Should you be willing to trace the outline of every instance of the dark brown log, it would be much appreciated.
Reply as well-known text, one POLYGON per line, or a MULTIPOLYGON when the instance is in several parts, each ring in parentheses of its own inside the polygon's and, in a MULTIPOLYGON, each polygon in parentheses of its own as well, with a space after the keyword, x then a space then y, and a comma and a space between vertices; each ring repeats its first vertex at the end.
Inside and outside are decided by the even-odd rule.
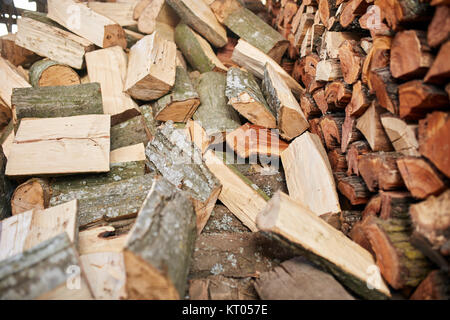
POLYGON ((356 129, 356 118, 349 115, 349 113, 347 110, 350 108, 346 107, 346 114, 344 122, 342 126, 341 150, 341 152, 345 153, 349 144, 363 139, 363 136, 360 131, 356 129))
POLYGON ((340 217, 341 226, 341 230, 344 234, 348 236, 353 228, 354 225, 359 222, 362 218, 361 211, 354 211, 356 210, 349 211, 345 211, 345 210, 341 212, 340 217))
POLYGON ((235 67, 237 67, 236 63, 233 62, 231 58, 233 52, 238 40, 234 38, 229 37, 228 40, 227 44, 223 47, 218 49, 216 54, 218 59, 228 68, 235 67))
POLYGON ((397 85, 391 75, 390 71, 388 67, 373 69, 369 74, 369 81, 372 89, 375 93, 379 104, 383 107, 389 111, 394 114, 398 114, 398 90, 397 85))
POLYGON ((353 86, 352 94, 352 98, 348 107, 346 107, 350 109, 350 115, 354 117, 358 117, 365 113, 365 111, 369 108, 370 104, 369 92, 367 88, 361 81, 357 81, 353 86))
POLYGON ((407 157, 397 160, 397 163, 399 170, 407 188, 415 198, 421 199, 425 199, 431 195, 437 195, 445 189, 445 185, 436 170, 424 159, 420 157, 407 157))
POLYGON ((436 47, 445 41, 449 39, 450 35, 450 6, 446 5, 437 6, 432 20, 428 27, 427 39, 428 45, 432 47, 436 47))
MULTIPOLYGON (((345 40, 339 48, 339 57, 343 76, 344 80, 347 84, 353 84, 359 79, 365 57, 363 50, 359 47, 358 42, 354 40, 345 40)), ((366 2, 361 0, 351 0, 355 1, 366 2)))
POLYGON ((344 120, 344 116, 333 114, 335 115, 327 115, 322 117, 320 123, 321 128, 324 138, 327 149, 330 150, 340 148, 341 142, 342 131, 342 127, 344 120))
POLYGON ((369 144, 365 141, 356 141, 350 145, 349 149, 346 156, 348 168, 347 173, 349 176, 354 174, 358 176, 359 176, 359 171, 358 166, 359 158, 363 155, 370 152, 371 150, 369 144))
POLYGON ((381 211, 381 194, 379 193, 372 197, 366 205, 362 213, 362 215, 364 219, 369 216, 379 216, 379 215, 381 211))
POLYGON ((336 0, 319 0, 319 5, 318 9, 320 18, 325 27, 329 28, 331 27, 331 23, 330 18, 334 17, 335 14, 338 7, 336 4, 336 0))
POLYGON ((366 219, 362 219, 361 221, 357 221, 352 227, 348 235, 353 241, 371 253, 374 258, 375 258, 375 253, 374 253, 368 238, 367 237, 364 231, 364 223, 368 220, 366 219))
POLYGON ((11 196, 13 192, 13 187, 9 180, 5 177, 5 171, 7 160, 4 153, 1 144, 0 147, 0 221, 10 216, 11 214, 11 209, 10 202, 11 196))
POLYGON ((370 71, 377 69, 387 67, 389 66, 390 54, 390 50, 392 41, 392 37, 386 36, 380 36, 373 39, 372 46, 363 64, 362 77, 361 77, 364 84, 368 84, 369 89, 373 90, 370 78, 370 71))
POLYGON ((388 36, 392 35, 392 30, 382 21, 378 10, 374 8, 367 10, 358 21, 361 28, 364 29, 369 30, 372 38, 375 38, 381 36, 388 36))
POLYGON ((446 80, 450 78, 450 63, 448 63, 448 58, 450 55, 450 41, 448 41, 442 45, 431 67, 423 80, 427 83, 433 83, 440 84, 446 80))
POLYGON ((412 287, 417 286, 426 276, 429 270, 430 266, 428 261, 423 254, 412 246, 409 241, 409 230, 408 223, 402 219, 395 219, 383 220, 372 216, 368 218, 364 226, 364 230, 376 255, 376 262, 384 279, 395 289, 400 289, 411 286, 412 287))
POLYGON ((426 3, 424 3, 419 0, 410 0, 412 1, 404 0, 393 1, 385 0, 378 0, 377 3, 390 28, 396 31, 402 24, 409 23, 426 21, 430 19, 430 6, 426 3))
POLYGON ((305 116, 308 120, 312 118, 320 116, 322 114, 320 109, 318 107, 313 98, 309 93, 306 93, 301 97, 300 102, 300 106, 305 116))
POLYGON ((402 154, 395 152, 377 152, 364 155, 359 159, 358 166, 359 171, 367 186, 370 191, 374 192, 378 189, 387 191, 391 190, 395 190, 399 188, 404 187, 404 183, 399 172, 396 161, 402 158, 402 154))
POLYGON ((312 133, 317 135, 320 139, 323 145, 325 146, 325 141, 322 130, 320 126, 320 118, 315 118, 310 120, 309 121, 310 127, 309 131, 312 133))
POLYGON ((434 58, 426 41, 426 34, 424 31, 412 30, 398 32, 392 42, 391 51, 390 68, 393 78, 400 78, 406 80, 419 77, 423 77, 430 67, 434 58))
POLYGON ((329 106, 328 111, 336 110, 345 108, 351 100, 352 94, 351 87, 343 82, 341 81, 333 81, 326 86, 325 93, 325 97, 328 104, 331 108, 329 106))
POLYGON ((450 117, 449 113, 441 112, 434 112, 427 115, 425 119, 419 121, 419 151, 423 156, 427 158, 443 173, 448 177, 450 177, 450 117))
POLYGON ((347 167, 347 161, 345 155, 339 150, 341 149, 334 149, 330 151, 329 151, 327 155, 333 172, 346 172, 348 168, 347 167))
POLYGON ((394 191, 386 192, 380 191, 381 207, 379 217, 382 219, 387 220, 392 218, 405 219, 409 219, 409 208, 412 203, 414 199, 412 198, 410 193, 406 192, 400 192, 394 191))
POLYGON ((349 200, 352 205, 357 205, 366 204, 369 200, 370 196, 370 192, 364 182, 362 178, 357 176, 347 176, 343 174, 335 174, 338 183, 337 186, 339 191, 349 200))
POLYGON ((356 18, 357 17, 365 13, 369 5, 368 1, 362 0, 350 0, 348 1, 347 1, 342 12, 340 16, 340 23, 344 28, 350 26, 356 18))
POLYGON ((450 279, 448 275, 443 271, 435 270, 430 272, 427 277, 423 280, 414 292, 410 298, 412 300, 450 300, 450 279))

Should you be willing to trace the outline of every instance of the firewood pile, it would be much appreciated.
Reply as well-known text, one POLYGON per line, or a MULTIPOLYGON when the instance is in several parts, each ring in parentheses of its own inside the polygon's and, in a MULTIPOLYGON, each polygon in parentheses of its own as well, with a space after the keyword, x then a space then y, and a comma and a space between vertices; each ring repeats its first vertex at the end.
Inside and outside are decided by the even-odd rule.
POLYGON ((0 37, 0 299, 343 299, 450 299, 449 263, 450 249, 450 119, 448 111, 450 104, 450 2, 443 0, 306 0, 302 1, 248 0, 145 0, 97 1, 47 0, 47 13, 23 11, 17 22, 17 33, 0 37))

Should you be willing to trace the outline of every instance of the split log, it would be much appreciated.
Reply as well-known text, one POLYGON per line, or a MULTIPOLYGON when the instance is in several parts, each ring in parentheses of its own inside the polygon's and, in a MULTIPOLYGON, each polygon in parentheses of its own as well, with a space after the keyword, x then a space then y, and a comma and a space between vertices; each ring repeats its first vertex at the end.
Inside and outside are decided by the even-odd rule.
POLYGON ((395 152, 376 152, 363 155, 358 162, 358 169, 368 188, 372 193, 379 189, 387 191, 404 187, 404 183, 399 172, 396 161, 404 157, 402 154, 395 152))
POLYGON ((228 40, 227 44, 223 47, 218 49, 217 52, 217 57, 225 66, 229 68, 234 67, 239 67, 232 60, 232 56, 234 49, 237 44, 238 40, 234 38, 229 37, 228 40))
POLYGON ((329 151, 340 147, 341 143, 342 131, 342 126, 345 119, 339 114, 332 115, 328 115, 321 117, 320 124, 322 131, 326 147, 329 151))
POLYGON ((25 118, 50 118, 67 117, 84 115, 103 114, 102 91, 99 83, 84 84, 69 86, 21 88, 13 89, 12 99, 11 99, 15 115, 16 122, 18 123, 25 118))
POLYGON ((244 158, 257 159, 258 155, 263 156, 275 156, 280 157, 281 153, 288 147, 287 143, 279 139, 279 136, 272 130, 259 126, 247 123, 234 131, 227 134, 226 139, 227 144, 230 146, 239 157, 244 158))
POLYGON ((74 0, 48 0, 48 17, 80 36, 90 41, 96 45, 102 48, 112 47, 117 45, 125 49, 127 45, 125 33, 120 25, 108 18, 92 10, 83 4, 75 2, 74 0), (78 16, 74 19, 74 14, 78 16))
POLYGON ((50 60, 45 59, 36 62, 30 67, 29 74, 30 82, 33 87, 58 86, 65 86, 76 85, 81 83, 79 75, 71 68, 69 66, 50 60))
POLYGON ((78 236, 77 209, 77 201, 74 200, 55 207, 44 210, 31 210, 0 221, 0 229, 2 233, 2 241, 0 247, 0 260, 7 259, 16 255, 21 254, 45 241, 50 239, 62 233, 66 233, 70 241, 76 245, 78 236))
POLYGON ((223 23, 229 29, 240 38, 246 41, 266 54, 278 63, 280 63, 282 57, 286 51, 289 45, 288 41, 278 32, 251 11, 239 4, 239 1, 235 0, 216 0, 210 6, 219 22, 223 23))
POLYGON ((375 93, 377 98, 378 103, 384 108, 394 114, 398 114, 398 88, 396 83, 392 77, 388 67, 373 69, 369 74, 369 82, 372 89, 375 93))
POLYGON ((342 125, 342 130, 341 147, 340 145, 341 152, 345 153, 347 149, 348 146, 354 142, 358 141, 363 140, 363 136, 359 130, 357 130, 356 125, 356 120, 354 117, 350 116, 346 109, 346 114, 344 122, 342 125))
POLYGON ((282 137, 288 140, 291 140, 303 133, 310 126, 296 99, 283 79, 270 64, 266 64, 264 74, 264 79, 262 85, 264 95, 268 103, 272 110, 276 111, 277 116, 278 128, 282 137))
POLYGON ((448 177, 450 177, 450 154, 449 150, 450 146, 450 117, 448 113, 440 112, 432 112, 434 113, 429 113, 425 119, 419 121, 419 152, 428 159, 442 172, 448 177))
POLYGON ((336 3, 336 0, 319 0, 318 3, 319 3, 318 10, 320 18, 323 24, 329 29, 330 29, 333 23, 330 20, 336 13, 338 7, 336 3))
POLYGON ((409 212, 410 213, 414 228, 416 232, 428 240, 431 245, 433 250, 436 250, 445 256, 449 255, 448 249, 450 224, 450 213, 449 209, 450 199, 450 190, 447 190, 439 196, 431 196, 426 200, 416 204, 411 205, 409 212))
MULTIPOLYGON (((300 73, 299 77, 305 86, 306 90, 310 93, 314 92, 318 88, 323 87, 323 83, 315 81, 316 71, 316 67, 320 60, 318 56, 312 53, 307 55, 299 60, 300 63, 298 67, 300 73)), ((296 73, 296 68, 294 65, 294 71, 296 73)), ((294 77, 294 72, 292 77, 294 77)))
POLYGON ((434 270, 428 274, 428 275, 420 284, 411 296, 409 300, 450 300, 450 294, 449 290, 450 284, 450 280, 448 276, 444 271, 434 270))
POLYGON ((385 131, 384 131, 380 116, 383 110, 374 100, 369 108, 357 121, 356 127, 364 136, 368 142, 371 147, 372 151, 389 151, 393 150, 392 145, 385 131))
MULTIPOLYGON (((115 150, 120 148, 137 144, 142 143, 145 145, 152 139, 154 128, 151 128, 151 125, 156 125, 152 120, 150 124, 150 128, 145 116, 141 115, 133 118, 115 126, 111 127, 110 133, 111 139, 111 150, 115 150)), ((153 114, 149 112, 148 116, 153 118, 153 114)))
POLYGON ((3 153, 7 160, 14 140, 15 134, 14 129, 14 125, 13 121, 10 121, 8 125, 3 129, 3 131, 0 136, 0 143, 2 147, 3 151, 3 153))
POLYGON ((327 102, 325 94, 325 88, 317 88, 312 94, 313 98, 319 109, 324 115, 328 113, 328 109, 330 106, 327 102))
POLYGON ((41 179, 37 178, 33 178, 18 186, 15 190, 11 198, 11 211, 13 215, 15 215, 34 209, 43 210, 49 207, 49 203, 51 195, 51 191, 49 187, 48 181, 41 179))
POLYGON ((28 17, 23 17, 17 21, 18 31, 16 37, 16 44, 34 52, 39 55, 69 66, 76 69, 82 69, 84 66, 84 57, 85 53, 94 50, 94 44, 90 41, 62 29, 28 17))
POLYGON ((219 196, 219 200, 247 227, 254 232, 258 231, 256 224, 256 218, 258 214, 266 205, 269 198, 261 189, 238 171, 234 165, 226 163, 225 155, 219 153, 215 154, 211 149, 204 154, 204 160, 209 170, 215 175, 222 185, 222 190, 219 196))
POLYGON ((441 5, 437 6, 432 20, 428 27, 427 38, 427 42, 429 46, 434 47, 438 46, 450 38, 450 26, 449 22, 450 16, 450 7, 447 5, 441 5))
POLYGON ((361 78, 364 83, 368 85, 369 89, 373 90, 372 86, 370 76, 371 71, 374 70, 387 67, 389 66, 390 58, 390 50, 392 42, 392 37, 388 36, 379 36, 373 39, 372 46, 369 52, 364 61, 361 78))
POLYGON ((138 21, 138 28, 139 32, 146 34, 151 34, 159 29, 161 29, 161 25, 165 26, 169 28, 174 29, 177 25, 179 23, 180 19, 172 8, 163 0, 158 0, 156 1, 143 1, 147 3, 147 5, 141 13, 137 19, 138 21))
POLYGON ((78 247, 78 251, 81 256, 96 253, 111 252, 116 253, 120 253, 122 252, 128 236, 128 233, 120 233, 120 231, 111 226, 100 226, 98 227, 90 228, 86 230, 79 232, 78 247))
POLYGON ((158 179, 154 183, 143 204, 133 228, 130 233, 124 248, 124 260, 126 272, 126 288, 128 299, 180 299, 184 297, 189 269, 196 236, 196 228, 194 208, 186 195, 166 180, 158 179))
POLYGON ((342 109, 346 107, 349 103, 351 99, 352 95, 352 91, 350 86, 339 80, 337 80, 327 84, 325 91, 325 97, 329 106, 330 106, 331 104, 331 108, 329 107, 329 110, 342 109))
POLYGON ((424 31, 410 30, 398 32, 392 42, 390 64, 390 69, 393 77, 405 80, 414 78, 423 77, 432 64, 434 59, 426 40, 426 34, 424 31))
POLYGON ((294 38, 294 47, 299 48, 300 48, 305 38, 306 38, 307 32, 313 25, 314 23, 314 16, 316 16, 312 13, 303 13, 299 21, 298 27, 297 29, 294 33, 295 37, 294 38))
POLYGON ((369 216, 374 216, 378 217, 381 211, 381 193, 379 193, 373 196, 372 196, 368 203, 366 205, 362 213, 362 215, 363 219, 367 219, 365 218, 369 216))
POLYGON ((204 164, 200 151, 193 143, 189 141, 185 134, 174 129, 172 122, 167 122, 164 126, 157 131, 153 139, 146 147, 146 155, 148 159, 165 178, 171 183, 186 192, 192 200, 197 216, 197 229, 199 235, 208 221, 221 189, 220 183, 216 178, 204 164))
POLYGON ((75 248, 69 239, 65 232, 51 239, 50 239, 23 253, 9 258, 0 262, 0 298, 4 300, 9 300, 24 299, 29 300, 33 299, 48 300, 54 299, 59 300, 82 300, 93 299, 92 293, 84 273, 81 271, 79 258, 75 248), (49 282, 47 279, 53 279, 49 282))
POLYGON ((358 166, 359 158, 364 154, 371 152, 371 150, 369 144, 365 141, 358 141, 351 144, 348 151, 346 156, 348 169, 347 174, 349 176, 353 174, 359 176, 359 171, 358 166))
MULTIPOLYGON (((344 80, 347 84, 352 84, 356 82, 359 78, 361 73, 363 63, 365 56, 362 50, 358 44, 355 40, 345 40, 339 48, 339 56, 342 73, 344 80)), ((357 1, 366 3, 365 1, 357 0, 357 1)), ((352 4, 355 0, 351 2, 352 4)))
POLYGON ((130 50, 127 75, 125 83, 124 90, 134 98, 142 100, 152 100, 157 99, 168 93, 174 87, 176 72, 176 47, 175 43, 165 40, 156 32, 151 35, 146 36, 137 42, 130 50))
POLYGON ((277 125, 276 114, 272 108, 268 105, 258 84, 252 74, 241 69, 233 67, 228 70, 227 77, 227 84, 225 93, 228 99, 228 103, 233 106, 233 108, 255 125, 270 128, 276 128, 277 125))
POLYGON ((245 41, 241 39, 238 42, 238 43, 233 52, 232 59, 235 62, 239 65, 245 68, 250 72, 260 79, 264 79, 264 72, 266 64, 269 64, 280 76, 286 83, 289 88, 298 96, 301 96, 304 92, 304 88, 287 73, 281 66, 268 56, 261 51, 245 41))
POLYGON ((23 119, 18 130, 10 152, 5 175, 12 177, 67 174, 75 173, 104 172, 109 172, 110 128, 110 115, 86 115, 73 117, 36 119, 23 119))
POLYGON ((220 61, 207 41, 184 23, 180 23, 175 29, 175 41, 178 47, 181 51, 186 59, 192 67, 202 73, 212 71, 223 72, 227 72, 227 67, 220 61))
MULTIPOLYGON (((367 12, 366 11, 369 6, 369 3, 363 0, 349 0, 351 1, 347 1, 342 12, 340 16, 340 25, 345 28, 350 26, 357 17, 362 15, 367 12)), ((338 5, 337 3, 336 1, 336 5, 338 5)))
POLYGON ((365 223, 367 219, 362 219, 362 220, 355 223, 352 227, 348 235, 352 240, 363 248, 367 250, 373 257, 375 260, 375 254, 372 249, 371 245, 364 231, 364 223, 365 223))
POLYGON ((337 80, 339 79, 343 76, 340 64, 339 63, 338 59, 329 59, 327 60, 322 60, 317 64, 316 69, 316 75, 315 80, 318 81, 325 81, 327 82, 337 80))
POLYGON ((151 188, 154 175, 145 175, 102 185, 94 185, 83 188, 76 188, 53 196, 50 200, 50 206, 58 205, 74 199, 78 199, 78 222, 80 229, 85 229, 102 223, 115 221, 123 219, 136 217, 139 210, 147 194, 151 188))
POLYGON ((187 122, 193 115, 196 111, 200 103, 200 98, 193 85, 186 70, 180 66, 176 66, 176 77, 174 87, 168 95, 162 97, 154 103, 153 108, 155 116, 155 120, 160 121, 167 121, 171 120, 175 122, 187 122))
POLYGON ((90 82, 98 82, 101 87, 104 114, 110 114, 112 125, 125 121, 139 114, 137 105, 128 94, 124 93, 124 81, 127 74, 127 57, 124 51, 119 46, 113 47, 86 53, 86 63, 90 82))
POLYGON ((406 157, 396 161, 403 180, 407 188, 415 198, 421 199, 425 199, 432 195, 438 195, 445 189, 445 185, 436 170, 425 160, 419 157, 406 157))
POLYGON ((3 150, 3 146, 0 146, 0 221, 10 216, 11 214, 11 209, 10 202, 11 196, 13 192, 13 187, 10 182, 5 176, 5 169, 7 160, 3 150))
POLYGON ((424 118, 427 112, 434 109, 447 109, 450 105, 449 99, 447 93, 443 90, 431 85, 424 84, 422 80, 414 80, 403 84, 398 87, 399 101, 399 114, 401 118, 418 120, 419 119, 424 118))
POLYGON ((438 53, 434 61, 424 79, 425 83, 431 83, 440 84, 444 81, 447 81, 450 77, 450 68, 447 59, 450 54, 450 41, 445 42, 440 48, 438 53))
POLYGON ((324 147, 325 143, 325 142, 321 127, 320 126, 320 118, 316 118, 309 120, 310 127, 309 131, 313 134, 317 135, 319 138, 319 140, 324 147))
POLYGON ((329 151, 327 155, 333 172, 344 172, 348 169, 347 166, 347 161, 345 155, 339 149, 336 149, 329 151))
POLYGON ((0 97, 0 132, 3 133, 4 128, 8 126, 9 123, 12 118, 12 111, 10 107, 6 105, 6 104, 0 97))
POLYGON ((22 65, 24 66, 28 66, 32 64, 41 58, 33 52, 16 44, 15 42, 17 35, 12 33, 0 37, 0 48, 1 56, 16 66, 22 65))
POLYGON ((327 155, 317 135, 306 132, 294 140, 282 154, 281 157, 286 177, 286 181, 290 196, 295 200, 300 202, 307 208, 318 215, 330 212, 334 213, 341 212, 335 183, 327 155))
POLYGON ((341 194, 345 196, 350 202, 354 206, 368 203, 370 197, 370 193, 362 178, 357 176, 345 176, 345 174, 339 174, 335 173, 337 182, 337 187, 341 194))
POLYGON ((267 207, 258 215, 257 223, 260 229, 279 241, 302 254, 307 254, 309 259, 328 270, 344 285, 360 296, 375 299, 381 299, 389 297, 390 293, 380 276, 376 277, 378 281, 373 281, 369 277, 368 269, 375 263, 372 257, 368 252, 352 241, 339 231, 335 229, 303 206, 301 202, 297 202, 282 192, 278 192, 269 202, 267 207), (320 236, 325 230, 328 236, 325 238, 320 236), (372 290, 368 289, 367 283, 371 284, 372 290))
POLYGON ((345 41, 359 41, 360 37, 356 34, 352 32, 339 32, 327 31, 324 36, 322 40, 322 44, 324 47, 321 53, 321 59, 339 59, 339 49, 345 41))
POLYGON ((167 3, 171 6, 181 19, 185 23, 201 35, 214 46, 219 48, 225 46, 227 42, 227 37, 225 28, 218 22, 214 14, 208 6, 203 1, 187 0, 167 0, 167 3))
POLYGON ((387 135, 392 143, 395 151, 399 152, 405 155, 419 156, 418 147, 419 149, 419 144, 416 137, 416 133, 417 125, 409 125, 402 120, 388 113, 381 115, 381 122, 387 135))
POLYGON ((414 200, 409 192, 401 192, 395 191, 385 192, 381 191, 379 194, 381 203, 380 204, 380 208, 379 217, 384 220, 393 219, 409 219, 409 209, 411 204, 414 200))
POLYGON ((115 2, 113 3, 109 2, 89 1, 86 5, 95 12, 108 18, 112 20, 121 26, 136 26, 137 22, 133 18, 134 8, 136 4, 136 1, 131 1, 115 2))
POLYGON ((377 0, 376 4, 380 9, 388 24, 391 29, 396 30, 405 24, 412 23, 420 22, 429 20, 430 16, 430 7, 427 3, 423 3, 418 0, 409 1, 401 0, 393 2, 386 0, 377 0))
POLYGON ((313 98, 309 93, 306 93, 301 97, 300 102, 300 106, 305 116, 308 120, 319 116, 323 113, 321 111, 318 107, 313 98))
POLYGON ((11 110, 12 108, 11 99, 14 88, 27 88, 32 86, 17 72, 17 70, 7 61, 0 57, 0 98, 11 110))
POLYGON ((273 270, 262 274, 255 282, 255 288, 260 298, 264 300, 353 300, 354 298, 329 274, 321 270, 304 258, 299 257, 284 262, 273 270))
POLYGON ((409 286, 414 287, 418 285, 427 275, 430 266, 424 255, 422 254, 410 244, 409 239, 407 222, 402 219, 396 219, 382 220, 373 216, 368 218, 368 220, 364 225, 364 230, 376 255, 376 262, 384 279, 395 289, 401 289, 409 286))

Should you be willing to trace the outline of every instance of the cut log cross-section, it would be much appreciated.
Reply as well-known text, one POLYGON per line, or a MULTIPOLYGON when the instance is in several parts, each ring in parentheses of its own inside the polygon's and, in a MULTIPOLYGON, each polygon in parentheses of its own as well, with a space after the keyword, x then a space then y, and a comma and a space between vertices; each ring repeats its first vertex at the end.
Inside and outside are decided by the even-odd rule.
POLYGON ((288 140, 291 140, 303 133, 303 132, 309 128, 309 124, 299 104, 284 80, 270 64, 266 64, 264 74, 264 78, 262 86, 265 97, 272 110, 276 112, 277 116, 278 128, 282 137, 288 140))
POLYGON ((307 253, 308 257, 331 273, 344 285, 360 296, 375 299, 387 299, 390 295, 389 290, 378 273, 373 275, 372 269, 375 263, 370 253, 352 241, 339 231, 335 229, 304 206, 287 195, 278 191, 269 202, 266 208, 258 215, 257 222, 259 228, 281 242, 303 254, 307 253), (372 275, 372 279, 368 278, 372 275))
POLYGON ((30 69, 29 74, 30 82, 33 87, 56 86, 67 86, 80 84, 80 77, 73 69, 66 65, 50 60, 45 59, 37 62, 32 65, 30 69))
POLYGON ((130 50, 128 68, 124 90, 134 98, 147 101, 157 99, 168 93, 174 86, 176 74, 176 47, 175 43, 165 40, 156 32, 151 35, 146 36, 137 42, 130 50))
POLYGON ((112 20, 102 15, 97 13, 83 4, 72 0, 49 0, 47 5, 48 7, 48 17, 78 35, 90 41, 101 48, 105 48, 117 45, 125 49, 127 45, 125 33, 121 26, 112 20))
POLYGON ((129 236, 124 248, 124 259, 127 277, 126 288, 129 299, 179 299, 184 297, 191 258, 194 250, 196 231, 195 214, 188 196, 164 179, 157 179, 154 183, 144 202, 129 236))

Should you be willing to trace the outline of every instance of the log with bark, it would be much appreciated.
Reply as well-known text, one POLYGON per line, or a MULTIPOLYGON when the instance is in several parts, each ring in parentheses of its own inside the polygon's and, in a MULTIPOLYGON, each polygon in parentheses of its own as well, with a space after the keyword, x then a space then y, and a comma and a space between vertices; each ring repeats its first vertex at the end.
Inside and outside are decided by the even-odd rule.
POLYGON ((365 141, 357 141, 353 143, 352 143, 349 148, 346 155, 347 165, 348 166, 347 175, 349 176, 353 174, 359 176, 359 171, 358 166, 359 158, 363 155, 369 153, 371 150, 369 144, 365 141))
POLYGON ((353 206, 364 204, 368 202, 371 194, 370 193, 362 178, 357 176, 347 176, 343 173, 338 175, 337 171, 335 174, 337 182, 337 187, 341 194, 343 194, 350 202, 353 206))
MULTIPOLYGON (((156 122, 152 121, 153 117, 153 114, 151 110, 147 113, 147 117, 151 117, 147 122, 144 114, 130 119, 124 122, 111 127, 110 133, 111 139, 111 150, 115 150, 120 148, 137 144, 142 143, 145 145, 151 140, 156 126, 156 122)), ((141 106, 141 112, 143 110, 141 106)))
POLYGON ((331 151, 331 150, 339 148, 341 146, 342 128, 344 121, 344 117, 340 114, 336 114, 330 115, 331 114, 321 117, 320 124, 321 130, 323 134, 324 139, 326 148, 331 151))
POLYGON ((368 80, 370 85, 369 86, 375 93, 379 104, 384 108, 394 114, 398 114, 398 88, 397 84, 391 75, 390 71, 388 67, 381 68, 373 69, 369 72, 368 80))
POLYGON ((68 66, 48 59, 44 59, 34 63, 31 67, 29 71, 29 76, 30 82, 33 87, 58 86, 67 86, 80 84, 81 82, 79 75, 71 68, 68 66))
POLYGON ((384 130, 392 144, 393 147, 396 151, 406 155, 417 156, 419 155, 418 150, 419 145, 416 137, 417 125, 412 124, 408 124, 404 121, 389 113, 385 113, 380 116, 381 120, 384 130))
POLYGON ((10 216, 11 214, 11 207, 10 202, 11 196, 13 192, 13 187, 11 183, 5 176, 5 169, 7 160, 3 151, 3 147, 0 145, 0 221, 10 216))
MULTIPOLYGON (((345 40, 339 48, 339 57, 343 75, 344 81, 348 84, 353 84, 358 80, 360 76, 365 55, 363 51, 355 40, 345 40)), ((356 2, 354 0, 350 2, 352 3, 356 2)))
POLYGON ((427 277, 423 280, 413 293, 410 298, 412 300, 450 300, 450 294, 449 290, 450 284, 450 280, 448 276, 444 271, 435 270, 430 272, 427 277))
POLYGON ((450 78, 450 68, 447 59, 450 54, 450 41, 447 41, 441 46, 437 55, 433 63, 425 76, 424 80, 426 83, 430 83, 439 84, 446 81, 450 78))
POLYGON ((1 56, 5 59, 9 61, 14 65, 17 66, 21 65, 28 66, 32 64, 41 58, 33 52, 16 44, 15 42, 17 35, 10 33, 1 37, 0 38, 0 50, 1 56))
POLYGON ((358 117, 364 114, 367 109, 369 108, 371 100, 369 94, 369 92, 366 86, 362 84, 363 83, 359 80, 353 85, 352 92, 352 97, 350 103, 348 107, 351 116, 358 117))

